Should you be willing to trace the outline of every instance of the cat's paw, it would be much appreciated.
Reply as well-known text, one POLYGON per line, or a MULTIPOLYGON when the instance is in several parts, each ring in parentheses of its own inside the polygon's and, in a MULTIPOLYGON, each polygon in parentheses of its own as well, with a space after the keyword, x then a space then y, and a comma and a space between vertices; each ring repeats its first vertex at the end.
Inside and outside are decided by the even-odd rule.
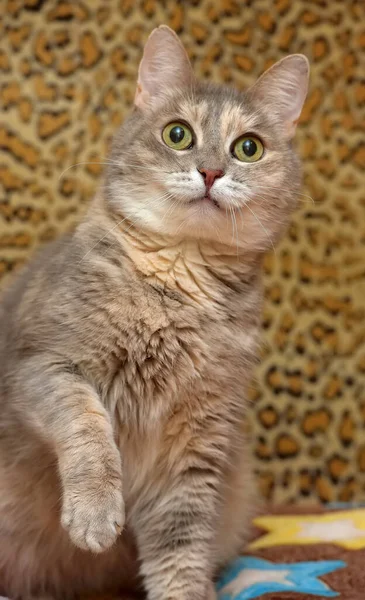
POLYGON ((99 553, 105 551, 113 545, 123 529, 125 518, 124 502, 121 490, 113 486, 100 492, 88 493, 66 491, 63 500, 61 523, 68 533, 73 543, 81 549, 99 553))

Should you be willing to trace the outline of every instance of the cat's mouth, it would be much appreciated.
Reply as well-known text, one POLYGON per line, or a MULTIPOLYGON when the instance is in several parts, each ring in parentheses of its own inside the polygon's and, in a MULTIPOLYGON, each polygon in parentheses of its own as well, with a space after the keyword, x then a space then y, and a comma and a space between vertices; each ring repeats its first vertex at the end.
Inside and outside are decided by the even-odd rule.
POLYGON ((208 206, 210 206, 209 205, 218 209, 221 209, 220 205, 216 200, 211 197, 209 193, 207 193, 202 197, 195 199, 190 202, 190 204, 202 204, 208 206))

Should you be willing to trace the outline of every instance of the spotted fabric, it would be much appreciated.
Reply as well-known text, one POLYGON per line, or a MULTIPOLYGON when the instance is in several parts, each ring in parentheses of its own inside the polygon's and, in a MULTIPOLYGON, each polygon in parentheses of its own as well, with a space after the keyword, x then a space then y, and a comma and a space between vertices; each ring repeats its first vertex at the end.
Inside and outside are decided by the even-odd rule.
POLYGON ((278 501, 314 499, 344 501, 365 496, 365 341, 364 128, 365 89, 362 82, 365 40, 365 3, 361 0, 337 2, 330 0, 192 0, 188 2, 147 0, 2 0, 0 12, 0 286, 6 286, 11 271, 26 261, 36 247, 72 228, 84 211, 101 178, 111 136, 131 107, 138 62, 147 35, 156 24, 167 23, 179 33, 189 52, 198 76, 246 88, 268 65, 292 52, 304 52, 312 64, 311 87, 299 127, 298 142, 304 161, 304 184, 300 207, 282 244, 265 261, 266 304, 263 319, 265 343, 251 396, 253 404, 249 426, 253 436, 252 449, 260 488, 265 497, 278 501))

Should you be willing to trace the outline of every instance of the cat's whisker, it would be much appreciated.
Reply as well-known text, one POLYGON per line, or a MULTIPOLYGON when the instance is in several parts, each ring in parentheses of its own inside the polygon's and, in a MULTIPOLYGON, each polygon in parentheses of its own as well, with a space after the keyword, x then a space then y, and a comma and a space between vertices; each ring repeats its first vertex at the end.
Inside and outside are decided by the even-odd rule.
MULTIPOLYGON (((168 215, 170 215, 173 211, 175 207, 179 204, 179 202, 178 200, 174 200, 176 201, 172 202, 168 209, 166 211, 162 219, 162 222, 164 222, 168 215)), ((167 197, 168 199, 172 199, 174 197, 170 194, 168 194, 167 197)))
POLYGON ((188 221, 187 217, 186 219, 183 219, 180 224, 177 228, 174 233, 175 236, 179 234, 181 230, 185 225, 188 221))
POLYGON ((104 165, 109 163, 102 162, 98 162, 94 161, 90 162, 91 161, 84 161, 86 162, 81 162, 73 164, 68 167, 59 175, 58 180, 59 181, 63 177, 65 173, 74 168, 78 166, 87 165, 104 165))
POLYGON ((245 206, 253 216, 260 226, 266 235, 269 241, 275 255, 276 255, 276 250, 271 237, 269 233, 258 217, 248 204, 249 203, 245 203, 245 206))
MULTIPOLYGON (((112 228, 107 231, 104 235, 81 259, 79 264, 81 264, 86 257, 107 237, 128 219, 128 217, 124 217, 124 218, 117 222, 112 228)), ((170 195, 165 193, 163 195, 153 199, 153 202, 150 204, 155 204, 166 196, 170 195)), ((137 222, 138 218, 137 220, 134 222, 137 222)), ((136 223, 131 223, 134 224, 136 223)))
MULTIPOLYGON (((283 206, 283 203, 277 202, 274 201, 271 195, 263 196, 254 195, 256 196, 251 200, 250 201, 254 203, 259 204, 266 202, 270 204, 270 205, 274 205, 275 207, 280 208, 283 206), (258 202, 256 201, 261 199, 261 203, 258 202)), ((310 202, 304 199, 299 197, 299 202, 302 204, 309 204, 314 205, 314 201, 310 202)))
MULTIPOLYGON (((283 206, 283 202, 275 202, 270 194, 266 195, 268 196, 261 196, 255 195, 253 201, 257 201, 255 200, 260 199, 264 202, 267 202, 279 208, 283 206)), ((300 197, 298 199, 301 204, 307 204, 315 205, 314 201, 310 201, 300 197)))
POLYGON ((217 226, 213 223, 213 227, 215 232, 216 233, 218 238, 221 244, 222 243, 223 245, 223 241, 221 235, 217 226))
POLYGON ((119 160, 114 160, 106 159, 106 162, 102 164, 106 164, 114 166, 115 166, 121 169, 126 168, 133 168, 141 170, 146 170, 150 172, 155 171, 153 172, 164 173, 170 173, 168 172, 163 169, 149 165, 148 166, 144 166, 139 163, 128 162, 127 164, 126 162, 119 160))
MULTIPOLYGON (((272 189, 273 190, 286 192, 293 193, 293 190, 289 189, 290 188, 285 188, 281 186, 265 185, 255 185, 255 187, 268 190, 272 189)), ((299 191, 300 192, 296 192, 297 195, 300 195, 305 196, 312 200, 313 200, 312 196, 299 191)))
MULTIPOLYGON (((292 193, 292 190, 288 189, 289 188, 278 187, 270 185, 271 186, 265 186, 255 185, 255 188, 262 189, 269 191, 272 190, 285 192, 292 193)), ((297 195, 308 199, 314 204, 315 204, 315 200, 314 199, 311 195, 300 192, 298 192, 297 195)))
POLYGON ((122 163, 118 162, 120 163, 114 163, 114 164, 122 169, 123 168, 134 168, 142 170, 146 170, 150 172, 154 172, 166 174, 170 174, 172 172, 168 171, 164 170, 164 169, 151 166, 146 167, 138 164, 128 163, 122 163))
POLYGON ((231 245, 233 245, 234 238, 236 238, 237 254, 238 257, 238 233, 236 217, 234 213, 234 210, 232 206, 230 206, 229 209, 230 215, 231 213, 232 229, 232 240, 231 245), (235 232, 235 236, 234 234, 235 232))
POLYGON ((232 211, 231 213, 232 217, 233 229, 235 236, 234 234, 234 239, 236 239, 236 243, 237 243, 237 239, 238 233, 236 230, 236 223, 235 221, 234 210, 232 206, 232 211))
MULTIPOLYGON (((242 208, 240 205, 235 202, 234 202, 233 206, 229 206, 230 211, 232 223, 234 224, 234 228, 236 233, 236 240, 237 258, 239 254, 239 230, 236 215, 236 210, 240 211, 242 208)), ((227 208, 226 210, 226 216, 227 214, 227 208)))
POLYGON ((234 212, 231 206, 229 206, 230 215, 232 227, 232 235, 231 244, 232 246, 235 238, 235 232, 234 223, 233 212, 234 212))
POLYGON ((139 163, 132 162, 126 163, 119 160, 114 160, 110 158, 106 157, 101 157, 99 162, 94 162, 76 163, 79 164, 102 164, 115 166, 120 167, 130 167, 142 169, 150 171, 162 172, 163 173, 168 173, 168 171, 150 165, 148 166, 144 166, 139 163))
POLYGON ((255 197, 249 201, 260 206, 262 205, 262 202, 268 202, 272 205, 278 208, 279 208, 283 205, 281 204, 276 202, 270 197, 259 196, 255 195, 255 197), (257 202, 257 200, 260 200, 261 202, 257 202))
MULTIPOLYGON (((110 230, 105 235, 89 252, 93 250, 99 243, 117 227, 119 226, 129 218, 127 217, 126 217, 116 224, 117 225, 110 230)), ((138 216, 137 218, 130 222, 130 224, 127 229, 123 230, 126 234, 130 229, 136 225, 138 221, 138 216)), ((155 199, 154 200, 153 204, 162 199, 159 197, 155 199)))
MULTIPOLYGON (((127 220, 128 220, 128 217, 126 217, 117 223, 116 227, 114 227, 103 237, 105 237, 109 234, 117 227, 121 225, 127 220)), ((130 222, 130 224, 128 228, 124 230, 124 232, 128 232, 132 227, 136 225, 138 221, 138 216, 137 218, 130 222)), ((111 247, 115 247, 114 246, 116 242, 116 239, 111 243, 111 247)), ((103 238, 96 244, 96 245, 94 248, 101 242, 103 238)), ((94 249, 92 248, 90 251, 91 251, 94 249)))
POLYGON ((130 222, 130 224, 128 228, 124 230, 124 233, 127 233, 130 229, 136 225, 139 219, 138 216, 137 218, 130 222))
MULTIPOLYGON (((232 245, 233 235, 233 227, 231 213, 231 208, 229 205, 228 209, 229 207, 229 219, 231 224, 232 230, 232 234, 231 243, 232 245)), ((227 219, 228 217, 228 212, 227 214, 227 219)))
MULTIPOLYGON (((254 189, 263 190, 264 192, 261 192, 262 196, 269 201, 272 201, 272 198, 269 191, 289 193, 293 193, 293 190, 286 188, 281 187, 283 186, 261 185, 256 185, 255 183, 254 189), (266 197, 265 192, 267 192, 267 199, 266 197)), ((314 199, 311 195, 301 192, 297 192, 296 194, 301 202, 306 202, 302 199, 308 199, 312 204, 316 203, 314 199)), ((242 194, 247 194, 247 190, 246 186, 242 186, 237 182, 234 188, 233 188, 237 193, 242 194)))
POLYGON ((111 229, 107 231, 103 237, 91 248, 90 249, 82 258, 79 262, 80 265, 86 257, 107 237, 127 219, 127 217, 123 218, 125 219, 122 219, 115 224, 111 229))
POLYGON ((242 228, 244 225, 244 216, 243 207, 241 206, 239 207, 238 208, 238 215, 240 216, 241 220, 242 228))
POLYGON ((236 233, 236 241, 237 259, 238 257, 239 252, 238 243, 239 242, 238 227, 237 223, 236 214, 234 210, 233 209, 233 216, 235 225, 236 233))
POLYGON ((74 168, 79 166, 94 165, 113 166, 117 166, 121 168, 125 167, 127 168, 131 168, 150 171, 148 172, 153 173, 151 172, 167 174, 171 172, 159 169, 152 167, 144 167, 140 165, 126 164, 121 165, 120 163, 113 161, 84 161, 82 162, 76 163, 68 167, 59 175, 58 180, 62 180, 61 179, 65 174, 65 173, 74 168))

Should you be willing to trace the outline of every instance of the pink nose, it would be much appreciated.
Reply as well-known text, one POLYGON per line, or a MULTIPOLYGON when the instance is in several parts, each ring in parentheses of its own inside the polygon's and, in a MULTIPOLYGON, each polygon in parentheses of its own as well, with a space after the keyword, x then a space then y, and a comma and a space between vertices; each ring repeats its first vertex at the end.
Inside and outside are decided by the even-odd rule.
POLYGON ((203 169, 198 169, 201 174, 202 175, 205 182, 207 192, 208 192, 214 183, 217 178, 221 178, 224 174, 223 170, 219 170, 209 169, 201 168, 203 169))

